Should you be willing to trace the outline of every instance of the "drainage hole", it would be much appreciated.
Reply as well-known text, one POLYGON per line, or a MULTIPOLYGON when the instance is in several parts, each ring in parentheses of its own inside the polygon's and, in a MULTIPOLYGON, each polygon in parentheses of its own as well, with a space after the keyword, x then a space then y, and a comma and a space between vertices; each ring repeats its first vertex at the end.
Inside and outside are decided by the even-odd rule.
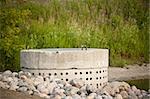
POLYGON ((77 75, 77 72, 75 72, 75 75, 77 75))
POLYGON ((38 74, 41 75, 41 73, 38 74))
POLYGON ((92 78, 89 79, 92 80, 92 78))
POLYGON ((63 73, 60 74, 63 75, 63 73))
POLYGON ((51 73, 49 73, 49 76, 51 76, 51 73))
POLYGON ((104 73, 104 70, 103 71, 104 73))
POLYGON ((85 73, 88 74, 88 72, 85 73))
POLYGON ((68 72, 66 72, 66 75, 68 75, 68 72))
POLYGON ((91 74, 92 74, 91 70, 90 73, 91 74))
POLYGON ((100 85, 101 87, 101 82, 100 85))
POLYGON ((98 89, 98 85, 97 83, 97 87, 98 89))
POLYGON ((100 73, 102 72, 100 71, 99 71, 100 73))
POLYGON ((96 77, 96 80, 98 80, 98 77, 96 77))
POLYGON ((54 73, 54 75, 57 75, 57 73, 54 73))
POLYGON ((88 80, 88 78, 85 79, 88 80))
POLYGON ((68 81, 68 79, 65 80, 68 81))
POLYGON ((61 80, 63 80, 62 78, 61 80))
POLYGON ((101 80, 101 77, 100 78, 101 80))
POLYGON ((98 73, 98 71, 95 72, 98 73))
POLYGON ((82 72, 79 73, 82 74, 82 72))
POLYGON ((34 75, 34 73, 31 74, 34 75))

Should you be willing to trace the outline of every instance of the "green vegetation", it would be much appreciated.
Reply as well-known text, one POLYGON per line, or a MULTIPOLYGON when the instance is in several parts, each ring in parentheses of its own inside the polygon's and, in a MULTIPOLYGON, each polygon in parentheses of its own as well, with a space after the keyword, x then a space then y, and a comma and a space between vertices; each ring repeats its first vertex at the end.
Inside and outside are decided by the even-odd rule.
POLYGON ((19 70, 19 55, 21 49, 42 48, 67 47, 66 48, 72 47, 76 48, 84 44, 91 48, 106 48, 110 49, 110 66, 123 66, 126 64, 140 63, 149 61, 149 34, 148 29, 149 21, 148 0, 45 0, 44 2, 41 0, 1 0, 0 3, 0 66, 0 70, 10 69, 13 70, 19 70))

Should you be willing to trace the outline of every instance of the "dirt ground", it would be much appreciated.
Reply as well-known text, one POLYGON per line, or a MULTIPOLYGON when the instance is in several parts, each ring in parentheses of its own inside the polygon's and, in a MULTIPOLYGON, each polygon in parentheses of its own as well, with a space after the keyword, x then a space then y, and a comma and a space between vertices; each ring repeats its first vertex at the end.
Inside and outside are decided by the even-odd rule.
MULTIPOLYGON (((147 64, 143 66, 135 65, 134 66, 128 65, 127 67, 123 68, 113 67, 109 67, 109 81, 111 81, 120 80, 118 81, 126 80, 141 79, 146 78, 150 79, 150 64, 147 64)), ((0 99, 44 99, 39 97, 38 96, 34 96, 19 92, 12 91, 0 88, 0 99)))

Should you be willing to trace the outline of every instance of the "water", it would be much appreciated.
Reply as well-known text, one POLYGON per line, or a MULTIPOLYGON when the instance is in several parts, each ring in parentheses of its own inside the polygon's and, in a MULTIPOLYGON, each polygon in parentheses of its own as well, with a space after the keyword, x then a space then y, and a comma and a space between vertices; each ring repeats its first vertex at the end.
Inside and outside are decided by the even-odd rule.
POLYGON ((150 79, 140 79, 136 80, 133 80, 125 81, 131 85, 135 85, 137 88, 146 90, 150 89, 150 79))

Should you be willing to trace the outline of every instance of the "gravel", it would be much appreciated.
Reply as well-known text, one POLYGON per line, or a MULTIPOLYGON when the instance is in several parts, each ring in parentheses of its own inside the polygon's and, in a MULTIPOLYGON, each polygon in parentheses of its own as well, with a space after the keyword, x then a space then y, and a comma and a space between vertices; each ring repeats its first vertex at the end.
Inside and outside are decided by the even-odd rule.
POLYGON ((120 82, 116 81, 110 82, 101 89, 97 89, 95 88, 91 85, 86 85, 83 81, 78 79, 74 79, 69 82, 66 82, 59 79, 55 79, 48 76, 37 76, 30 74, 32 73, 20 71, 19 73, 15 72, 10 72, 12 71, 8 70, 0 74, 0 88, 7 89, 15 91, 26 93, 29 95, 37 95, 43 98, 50 99, 93 99, 142 99, 146 97, 147 99, 150 98, 150 89, 148 92, 144 90, 139 90, 141 89, 136 88, 136 86, 130 86, 128 83, 124 82, 120 82))

